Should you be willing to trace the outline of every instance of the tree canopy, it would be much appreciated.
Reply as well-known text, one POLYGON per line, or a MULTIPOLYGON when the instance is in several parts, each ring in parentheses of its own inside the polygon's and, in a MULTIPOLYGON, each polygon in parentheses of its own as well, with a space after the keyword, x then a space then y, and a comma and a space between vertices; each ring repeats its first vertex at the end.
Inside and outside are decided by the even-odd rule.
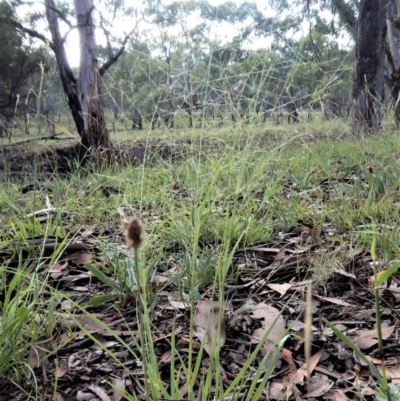
MULTIPOLYGON (((30 42, 25 40, 23 36, 14 26, 10 25, 4 24, 0 30, 0 40, 2 44, 2 50, 0 53, 0 114, 7 120, 11 119, 14 114, 17 103, 24 104, 29 91, 33 76, 41 71, 39 65, 45 54, 44 49, 32 47, 30 42)), ((0 1, 0 14, 1 18, 11 19, 15 18, 15 12, 8 2, 0 1)))

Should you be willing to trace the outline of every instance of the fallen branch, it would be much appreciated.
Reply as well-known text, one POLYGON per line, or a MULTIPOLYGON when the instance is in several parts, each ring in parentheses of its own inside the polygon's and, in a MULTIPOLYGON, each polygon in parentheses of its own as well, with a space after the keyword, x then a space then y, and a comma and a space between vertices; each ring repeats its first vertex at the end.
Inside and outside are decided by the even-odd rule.
POLYGON ((224 287, 225 288, 224 295, 228 295, 235 292, 242 290, 244 290, 253 286, 261 287, 264 283, 264 280, 256 279, 247 283, 238 285, 229 285, 225 284, 224 287))
MULTIPOLYGON (((3 257, 10 249, 20 248, 24 250, 28 250, 28 247, 41 248, 47 251, 55 251, 60 245, 61 240, 57 241, 54 239, 47 239, 44 238, 40 239, 30 239, 19 241, 13 241, 7 244, 7 247, 0 248, 0 253, 3 257)), ((73 252, 90 251, 95 249, 96 245, 92 243, 83 243, 78 242, 74 243, 69 243, 64 246, 62 252, 73 252)))
POLYGON ((44 140, 42 141, 55 140, 69 140, 73 139, 75 140, 76 138, 72 136, 64 137, 60 137, 58 136, 63 135, 63 133, 59 133, 57 134, 53 134, 46 136, 37 137, 31 138, 21 141, 15 142, 16 143, 1 145, 4 146, 17 146, 23 144, 24 144, 31 142, 38 141, 44 140))

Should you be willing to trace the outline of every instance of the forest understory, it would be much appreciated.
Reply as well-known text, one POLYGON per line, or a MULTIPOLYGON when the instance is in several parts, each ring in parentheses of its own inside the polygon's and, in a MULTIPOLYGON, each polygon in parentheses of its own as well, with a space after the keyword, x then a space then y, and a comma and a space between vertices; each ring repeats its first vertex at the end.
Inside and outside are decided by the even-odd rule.
MULTIPOLYGON (((0 298, 3 306, 0 369, 1 399, 30 400, 187 400, 216 398, 227 400, 332 399, 336 400, 383 399, 386 377, 393 395, 398 381, 398 304, 400 295, 397 257, 400 245, 398 140, 395 135, 383 133, 380 137, 357 140, 338 135, 324 138, 309 136, 270 142, 262 136, 232 136, 229 141, 185 139, 168 145, 163 139, 152 143, 118 144, 121 160, 100 172, 87 166, 76 170, 67 162, 75 146, 65 145, 26 157, 26 170, 18 176, 2 175, 1 196, 2 209, 0 298), (137 260, 125 241, 122 219, 139 216, 147 234, 137 260), (59 171, 50 170, 56 154, 59 158, 59 171), (140 333, 141 318, 144 323, 144 340, 140 333), (139 285, 133 274, 139 266, 139 285), (145 315, 138 314, 142 299, 145 315), (128 156, 137 162, 123 164, 128 156)), ((22 150, 15 146, 3 162, 9 174, 16 173, 18 156, 21 164, 22 150)))

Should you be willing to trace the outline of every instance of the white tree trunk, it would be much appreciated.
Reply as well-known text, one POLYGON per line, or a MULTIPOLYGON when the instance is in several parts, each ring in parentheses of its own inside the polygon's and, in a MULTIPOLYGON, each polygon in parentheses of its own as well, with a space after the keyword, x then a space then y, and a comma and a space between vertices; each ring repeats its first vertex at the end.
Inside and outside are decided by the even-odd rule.
MULTIPOLYGON (((80 58, 79 75, 77 85, 77 90, 81 105, 87 141, 93 152, 108 153, 111 148, 111 144, 99 98, 99 88, 100 80, 97 55, 97 47, 95 37, 95 29, 93 15, 94 9, 93 0, 74 0, 74 5, 78 26, 80 41, 80 58)), ((98 159, 102 159, 99 154, 97 154, 98 159)))

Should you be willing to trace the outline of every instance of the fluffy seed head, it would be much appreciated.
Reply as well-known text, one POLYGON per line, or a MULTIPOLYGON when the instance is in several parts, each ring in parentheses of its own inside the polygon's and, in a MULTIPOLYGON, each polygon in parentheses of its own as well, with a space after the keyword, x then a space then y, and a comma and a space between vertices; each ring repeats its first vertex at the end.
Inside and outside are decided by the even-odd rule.
POLYGON ((124 220, 123 222, 125 229, 126 239, 128 247, 136 249, 141 246, 145 238, 142 225, 140 221, 137 217, 134 217, 129 220, 124 220))

